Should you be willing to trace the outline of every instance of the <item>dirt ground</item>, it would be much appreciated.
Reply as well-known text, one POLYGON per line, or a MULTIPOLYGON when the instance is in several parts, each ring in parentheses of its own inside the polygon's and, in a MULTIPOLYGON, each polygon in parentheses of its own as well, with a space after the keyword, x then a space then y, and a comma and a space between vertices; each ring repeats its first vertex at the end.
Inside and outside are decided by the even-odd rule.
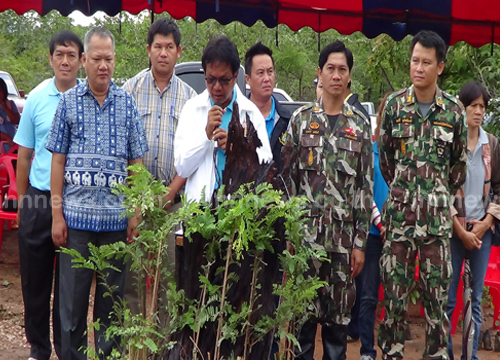
MULTIPOLYGON (((26 360, 29 356, 29 346, 25 340, 23 322, 23 308, 19 266, 19 258, 17 240, 17 232, 13 230, 5 230, 0 255, 0 360, 26 360)), ((405 359, 412 360, 421 359, 425 343, 425 335, 424 331, 425 321, 420 315, 420 305, 410 307, 409 312, 412 340, 406 341, 405 352, 405 359)), ((360 342, 356 341, 348 344, 347 360, 356 360, 360 358, 360 342)), ((500 360, 500 353, 492 351, 479 350, 478 357, 482 360, 500 360)), ((461 329, 457 329, 457 333, 453 335, 454 351, 457 360, 461 351, 461 329)), ((483 328, 491 328, 492 324, 493 313, 490 308, 484 315, 483 328)), ((321 341, 317 339, 315 359, 321 359, 322 354, 321 341)), ((492 335, 496 334, 496 330, 492 330, 492 335)), ((52 359, 56 360, 55 354, 52 359)), ((380 358, 380 350, 376 349, 379 353, 380 358)), ((492 339, 494 344, 494 335, 492 339)))

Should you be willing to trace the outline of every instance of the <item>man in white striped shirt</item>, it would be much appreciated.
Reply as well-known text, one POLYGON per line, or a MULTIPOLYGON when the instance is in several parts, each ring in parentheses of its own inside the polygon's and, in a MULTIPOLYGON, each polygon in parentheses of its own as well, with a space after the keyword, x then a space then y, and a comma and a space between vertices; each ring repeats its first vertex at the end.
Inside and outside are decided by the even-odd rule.
MULTIPOLYGON (((165 208, 175 212, 180 205, 179 190, 184 186, 186 179, 182 178, 176 174, 174 163, 174 137, 181 111, 186 101, 197 95, 196 91, 174 74, 174 67, 181 54, 181 33, 174 21, 165 17, 154 22, 149 29, 147 37, 147 49, 152 69, 143 70, 124 84, 123 89, 130 93, 134 98, 145 126, 149 146, 149 150, 143 158, 143 162, 149 172, 157 179, 163 180, 170 190, 163 198, 168 201, 165 208)), ((167 238, 168 248, 168 260, 173 267, 175 259, 175 239, 173 233, 167 238)), ((126 297, 134 313, 134 300, 130 298, 131 292, 126 289, 126 297)), ((128 277, 126 287, 131 285, 128 277)))

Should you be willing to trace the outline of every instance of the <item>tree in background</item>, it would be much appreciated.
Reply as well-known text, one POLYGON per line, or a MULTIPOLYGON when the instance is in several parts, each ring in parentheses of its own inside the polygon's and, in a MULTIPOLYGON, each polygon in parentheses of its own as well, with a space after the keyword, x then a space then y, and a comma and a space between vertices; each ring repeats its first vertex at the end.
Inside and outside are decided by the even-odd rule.
MULTIPOLYGON (((180 61, 200 61, 202 51, 209 39, 224 33, 235 42, 239 50, 242 62, 246 50, 256 42, 261 41, 272 49, 275 60, 277 86, 285 90, 297 101, 313 101, 315 96, 313 81, 316 77, 317 61, 320 49, 332 41, 338 39, 344 42, 353 52, 355 60, 352 75, 352 90, 360 95, 362 101, 378 102, 386 92, 410 86, 408 59, 411 35, 398 42, 384 33, 371 40, 358 32, 348 35, 342 35, 332 29, 319 34, 307 27, 294 32, 281 23, 277 28, 269 29, 260 20, 251 27, 235 22, 224 26, 211 19, 197 25, 191 17, 176 21, 182 32, 181 45, 183 49, 180 61)), ((70 29, 82 37, 91 26, 72 26, 72 20, 53 11, 42 17, 32 11, 20 16, 11 10, 0 13, 0 70, 7 71, 13 76, 19 88, 29 91, 43 80, 52 76, 52 71, 46 60, 46 48, 53 33, 63 29, 70 29)), ((470 80, 480 81, 492 96, 491 119, 485 121, 489 131, 500 135, 499 115, 500 102, 500 69, 497 65, 500 61, 500 48, 497 44, 474 48, 465 43, 461 42, 449 47, 445 70, 439 80, 439 87, 456 95, 463 84, 470 80)), ((96 20, 96 25, 104 25, 113 32, 116 38, 117 63, 115 73, 115 80, 118 85, 149 65, 146 49, 146 34, 151 22, 149 14, 144 12, 136 16, 123 12, 116 16, 96 20)), ((165 13, 155 16, 156 18, 170 16, 165 13)))

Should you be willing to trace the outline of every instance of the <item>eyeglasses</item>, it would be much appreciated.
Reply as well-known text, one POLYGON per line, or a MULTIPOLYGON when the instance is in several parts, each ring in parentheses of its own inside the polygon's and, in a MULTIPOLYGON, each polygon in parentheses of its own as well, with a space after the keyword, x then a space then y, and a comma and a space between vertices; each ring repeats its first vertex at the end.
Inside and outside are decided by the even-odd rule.
POLYGON ((227 78, 221 77, 222 78, 212 77, 208 77, 210 78, 205 77, 206 83, 209 85, 215 85, 217 81, 219 82, 221 86, 225 86, 229 84, 230 81, 234 79, 234 74, 231 78, 227 78))

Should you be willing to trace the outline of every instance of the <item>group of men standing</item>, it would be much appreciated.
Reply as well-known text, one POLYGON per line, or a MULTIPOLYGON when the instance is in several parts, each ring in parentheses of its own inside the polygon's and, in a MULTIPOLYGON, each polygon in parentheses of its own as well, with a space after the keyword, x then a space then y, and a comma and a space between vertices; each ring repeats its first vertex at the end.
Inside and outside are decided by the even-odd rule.
MULTIPOLYGON (((372 150, 370 124, 355 95, 349 95, 354 56, 340 40, 327 45, 320 53, 317 74, 323 89, 322 97, 291 114, 271 95, 275 84, 275 69, 271 49, 258 42, 245 55, 246 80, 251 90, 250 100, 236 86, 240 62, 237 46, 223 35, 209 41, 201 57, 207 89, 199 95, 174 74, 174 66, 181 53, 181 33, 173 21, 161 18, 151 25, 146 39, 151 68, 136 75, 120 89, 112 81, 115 59, 113 35, 103 27, 89 30, 83 44, 73 32, 62 31, 51 39, 49 59, 55 76, 47 86, 29 97, 14 141, 20 145, 17 175, 19 200, 19 238, 26 332, 31 348, 30 359, 48 360, 51 353, 49 325, 53 266, 57 245, 75 249, 87 257, 89 244, 99 245, 134 239, 138 218, 122 219, 122 197, 111 192, 115 184, 125 181, 128 165, 142 162, 155 178, 163 180, 170 190, 164 197, 172 212, 179 203, 179 191, 184 187, 188 200, 199 201, 204 190, 207 201, 222 182, 229 123, 236 108, 241 122, 251 121, 263 146, 256 149, 260 162, 274 161, 291 195, 303 195, 309 199, 304 245, 325 250, 329 260, 312 266, 310 273, 327 282, 315 301, 315 316, 301 328, 299 359, 313 359, 317 323, 321 323, 324 359, 345 359, 350 310, 355 300, 354 280, 362 270, 372 204, 372 150), (87 78, 80 83, 76 76, 83 63, 87 78), (34 198, 52 207, 34 205, 34 198)), ((425 31, 414 36, 410 66, 412 86, 390 96, 383 115, 380 146, 380 165, 390 189, 384 220, 388 231, 381 264, 386 296, 386 317, 380 328, 379 337, 384 359, 403 358, 403 314, 407 306, 408 272, 419 254, 428 339, 424 359, 447 359, 446 294, 450 277, 449 244, 451 221, 448 210, 450 196, 462 185, 465 175, 465 134, 461 104, 437 88, 436 81, 444 66, 443 42, 437 34, 425 31)), ((55 350, 60 359, 85 359, 87 307, 93 272, 72 267, 70 255, 59 254, 53 312, 55 350)), ((105 325, 95 333, 96 347, 106 357, 117 344, 104 339, 105 326, 110 323, 111 299, 103 296, 104 286, 97 284, 93 317, 105 325)), ((110 270, 106 278, 120 297, 127 281, 124 263, 114 263, 119 271, 110 270)), ((173 237, 167 247, 175 250, 173 237)), ((168 257, 172 263, 175 257, 172 251, 168 257)))

